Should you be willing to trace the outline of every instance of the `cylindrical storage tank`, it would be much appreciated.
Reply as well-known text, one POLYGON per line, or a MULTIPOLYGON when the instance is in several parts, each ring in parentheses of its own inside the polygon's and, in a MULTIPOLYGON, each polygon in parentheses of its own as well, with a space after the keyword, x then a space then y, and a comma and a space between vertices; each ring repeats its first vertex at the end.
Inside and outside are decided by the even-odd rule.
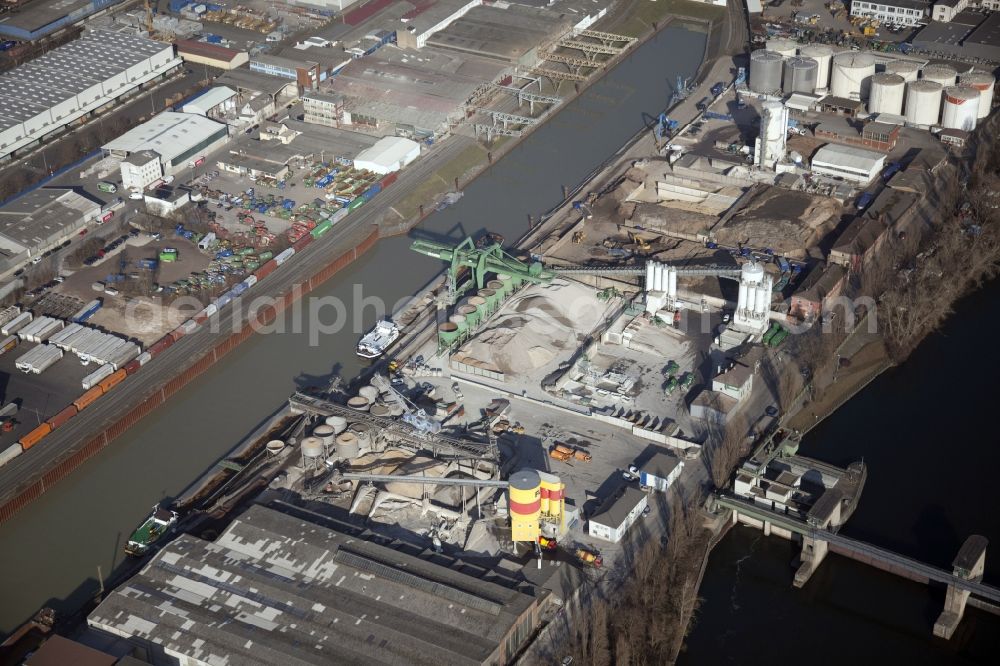
POLYGON ((830 84, 830 73, 832 60, 834 52, 831 46, 824 44, 808 44, 799 49, 799 54, 804 57, 813 59, 817 64, 816 89, 827 89, 830 84))
POLYGON ((766 41, 766 49, 779 54, 784 57, 788 57, 795 56, 798 50, 798 43, 791 39, 778 37, 770 39, 766 41))
POLYGON ((863 100, 867 98, 869 92, 870 80, 875 72, 875 59, 873 55, 867 53, 853 52, 845 52, 834 56, 832 62, 831 93, 835 96, 850 99, 863 100))
POLYGON ((922 80, 918 80, 907 83, 906 86, 905 118, 909 124, 921 126, 928 126, 937 124, 940 115, 943 86, 937 82, 922 80))
POLYGON ((347 428, 348 424, 346 419, 341 416, 334 415, 326 418, 325 420, 325 424, 331 426, 334 430, 334 434, 339 434, 347 428))
POLYGON ((362 396, 357 396, 349 399, 347 405, 348 407, 357 411, 367 412, 370 407, 370 401, 366 398, 362 396))
POLYGON ((778 53, 764 49, 752 51, 750 58, 749 86, 752 91, 759 93, 772 93, 781 90, 783 57, 778 53))
POLYGON ((284 449, 285 443, 281 440, 270 440, 266 445, 266 450, 268 454, 273 456, 278 454, 284 449))
POLYGON ((868 107, 869 113, 882 113, 902 115, 906 83, 901 75, 889 73, 880 73, 872 76, 868 107))
POLYGON ((512 541, 536 542, 539 532, 539 518, 541 505, 540 476, 536 471, 529 469, 522 469, 511 475, 509 481, 509 510, 511 521, 512 541))
POLYGON ((980 91, 978 113, 977 117, 980 119, 987 117, 991 111, 995 84, 995 79, 993 75, 982 71, 974 71, 960 76, 960 81, 962 85, 968 85, 980 91))
POLYGON ((464 317, 469 328, 473 328, 478 324, 480 315, 476 307, 472 305, 466 304, 458 307, 456 311, 459 315, 464 317))
POLYGON ((896 60, 886 64, 885 69, 885 73, 892 74, 896 74, 902 77, 907 82, 917 80, 920 70, 920 65, 916 62, 904 60, 896 60))
POLYGON ((785 59, 784 66, 783 91, 787 94, 798 92, 810 94, 814 93, 817 87, 818 75, 818 63, 811 58, 797 56, 785 59))
POLYGON ((945 87, 954 85, 957 78, 957 71, 952 67, 945 65, 931 65, 924 68, 921 73, 921 79, 939 83, 945 87))
POLYGON ((392 410, 388 405, 384 404, 375 404, 370 407, 369 411, 372 416, 383 418, 387 418, 392 416, 392 410))
POLYGON ((370 403, 375 401, 379 395, 379 391, 376 387, 368 385, 369 386, 363 386, 358 392, 360 396, 366 398, 370 403))
POLYGON ((301 447, 302 454, 306 461, 324 458, 324 449, 322 441, 316 437, 307 437, 302 440, 301 447))
POLYGON ((346 460, 352 459, 358 457, 360 448, 358 438, 352 432, 345 432, 337 436, 335 447, 337 457, 346 460))
POLYGON ((941 125, 946 128, 971 131, 976 127, 978 116, 980 91, 972 86, 960 85, 943 88, 943 107, 941 125))
POLYGON ((322 442, 328 454, 333 445, 336 435, 334 428, 326 424, 322 424, 313 429, 313 436, 319 438, 322 442))
POLYGON ((458 326, 451 322, 446 322, 438 325, 438 337, 440 342, 445 345, 450 345, 456 342, 461 334, 458 328, 458 326))
POLYGON ((349 427, 347 432, 353 434, 357 439, 361 448, 370 446, 372 442, 372 429, 370 425, 366 423, 354 423, 349 427))
POLYGON ((498 280, 491 280, 486 283, 486 287, 495 291, 503 297, 505 297, 507 294, 506 288, 508 283, 498 280))

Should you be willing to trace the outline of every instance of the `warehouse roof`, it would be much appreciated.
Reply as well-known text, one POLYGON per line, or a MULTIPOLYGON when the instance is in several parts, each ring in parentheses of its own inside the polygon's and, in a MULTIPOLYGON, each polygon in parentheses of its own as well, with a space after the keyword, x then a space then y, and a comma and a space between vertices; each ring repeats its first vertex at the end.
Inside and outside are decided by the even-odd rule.
POLYGON ((885 158, 884 154, 851 146, 836 144, 826 144, 817 150, 812 159, 813 164, 819 163, 833 165, 846 168, 870 171, 876 168, 885 158))
POLYGON ((87 619, 92 627, 153 642, 173 655, 231 666, 250 664, 404 663, 411 664, 480 664, 490 659, 512 628, 538 602, 533 590, 519 591, 455 570, 455 562, 443 565, 258 505, 235 520, 213 543, 184 534, 163 548, 140 572, 108 596, 87 619))
POLYGON ((210 89, 203 94, 188 102, 184 105, 182 110, 187 113, 194 113, 205 114, 210 110, 236 96, 236 92, 230 88, 223 86, 217 86, 210 89))
POLYGON ((32 118, 56 105, 74 98, 79 93, 89 89, 171 47, 172 46, 141 37, 106 31, 93 31, 0 76, 0 131, 32 118))
POLYGON ((43 245, 53 237, 78 226, 87 218, 96 216, 100 211, 101 205, 71 189, 61 188, 40 188, 22 196, 0 208, 0 234, 22 246, 29 249, 43 245))
POLYGON ((645 493, 634 487, 628 485, 621 494, 610 498, 591 516, 590 520, 607 526, 616 528, 622 524, 633 509, 646 498, 645 493))
POLYGON ((106 144, 102 148, 107 151, 131 153, 146 150, 154 150, 161 156, 164 162, 169 162, 193 146, 207 139, 214 133, 226 126, 201 115, 176 112, 163 112, 106 144))

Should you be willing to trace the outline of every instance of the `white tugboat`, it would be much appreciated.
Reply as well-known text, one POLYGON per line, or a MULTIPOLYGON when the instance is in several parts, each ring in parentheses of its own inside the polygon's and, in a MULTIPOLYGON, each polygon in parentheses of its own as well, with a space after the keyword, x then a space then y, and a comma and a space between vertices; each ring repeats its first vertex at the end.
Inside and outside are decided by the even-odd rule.
POLYGON ((357 346, 357 354, 363 358, 372 359, 381 356, 399 337, 401 332, 397 324, 391 320, 382 320, 377 323, 375 327, 362 337, 357 346))

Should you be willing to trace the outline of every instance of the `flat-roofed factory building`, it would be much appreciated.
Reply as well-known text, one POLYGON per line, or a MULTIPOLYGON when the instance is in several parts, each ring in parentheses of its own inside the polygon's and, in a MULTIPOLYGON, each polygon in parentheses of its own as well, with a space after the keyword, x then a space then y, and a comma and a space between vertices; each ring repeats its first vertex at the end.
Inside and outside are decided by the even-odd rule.
POLYGON ((88 616, 89 627, 120 637, 162 659, 168 658, 187 665, 381 663, 451 665, 509 663, 538 627, 540 609, 550 593, 432 552, 410 554, 415 547, 402 544, 397 549, 326 527, 316 522, 255 505, 230 525, 213 543, 184 534, 163 548, 141 571, 112 593, 88 616))

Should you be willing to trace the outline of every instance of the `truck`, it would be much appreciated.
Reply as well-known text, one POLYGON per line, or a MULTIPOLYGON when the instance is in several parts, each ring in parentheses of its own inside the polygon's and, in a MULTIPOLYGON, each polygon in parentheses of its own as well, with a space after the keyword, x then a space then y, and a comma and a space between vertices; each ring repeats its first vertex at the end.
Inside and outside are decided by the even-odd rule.
POLYGON ((575 552, 577 559, 583 564, 595 568, 600 568, 603 564, 603 559, 600 554, 583 548, 578 548, 575 552))
POLYGON ((98 190, 102 192, 109 193, 113 193, 117 192, 117 186, 113 183, 106 181, 102 181, 97 184, 98 190))

